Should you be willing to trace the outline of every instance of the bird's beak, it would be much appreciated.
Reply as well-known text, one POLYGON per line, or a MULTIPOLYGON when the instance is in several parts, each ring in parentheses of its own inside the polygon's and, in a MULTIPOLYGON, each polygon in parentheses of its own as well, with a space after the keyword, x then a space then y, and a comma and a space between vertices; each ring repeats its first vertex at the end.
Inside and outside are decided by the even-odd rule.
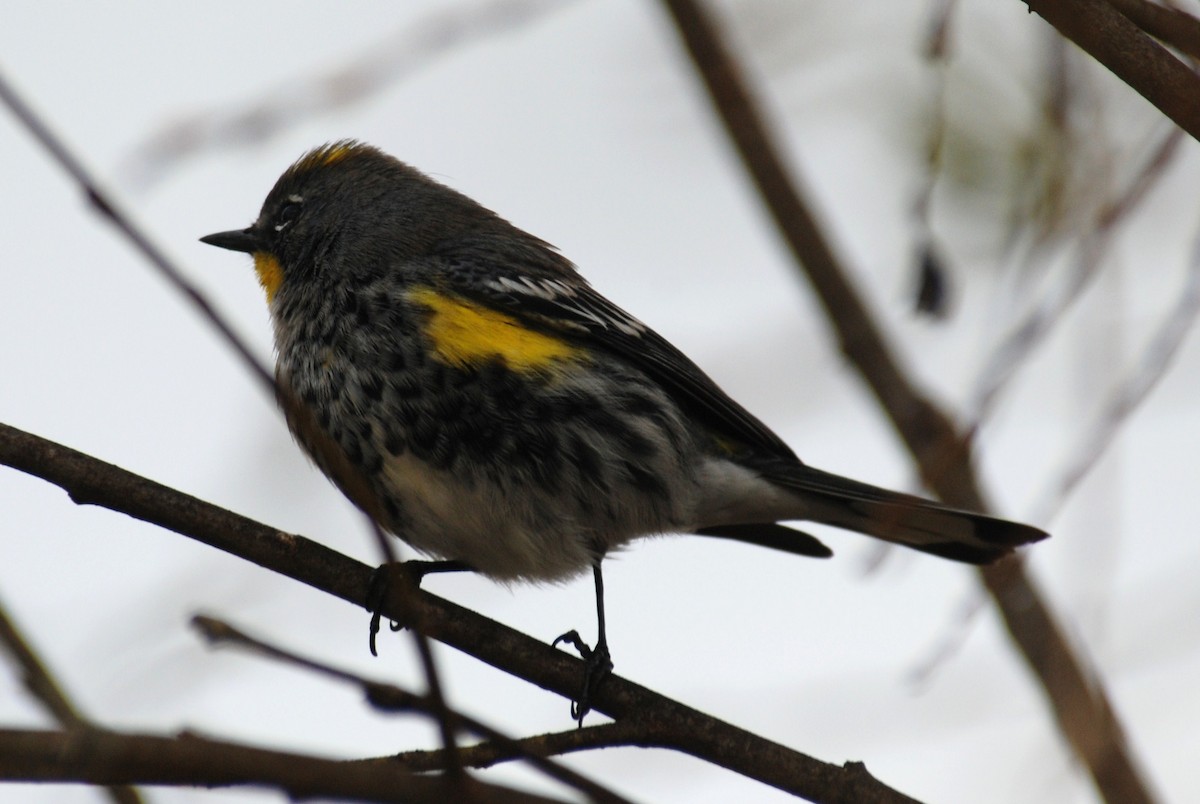
POLYGON ((234 230, 212 234, 200 238, 200 242, 226 249, 251 254, 258 251, 263 251, 265 247, 258 232, 252 227, 241 230, 234 230))

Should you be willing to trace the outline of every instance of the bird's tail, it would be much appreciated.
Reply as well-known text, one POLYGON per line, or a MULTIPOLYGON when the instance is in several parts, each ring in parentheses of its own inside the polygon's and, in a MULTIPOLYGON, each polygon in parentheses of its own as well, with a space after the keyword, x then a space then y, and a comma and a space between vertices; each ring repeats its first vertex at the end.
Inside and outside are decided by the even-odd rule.
POLYGON ((799 495, 807 505, 804 519, 854 531, 949 559, 974 564, 987 564, 1012 552, 1015 547, 1045 539, 1049 534, 1035 527, 951 507, 910 495, 890 491, 802 465, 793 464, 764 474, 767 480, 799 495))

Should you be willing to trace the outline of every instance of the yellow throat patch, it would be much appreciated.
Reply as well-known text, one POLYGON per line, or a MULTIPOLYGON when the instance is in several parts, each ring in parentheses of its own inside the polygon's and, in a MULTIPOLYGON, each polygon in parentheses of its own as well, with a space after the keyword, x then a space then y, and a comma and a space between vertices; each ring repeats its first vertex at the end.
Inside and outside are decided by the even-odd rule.
POLYGON ((253 253, 255 271, 261 285, 266 293, 268 304, 272 301, 283 280, 283 272, 277 259, 267 252, 257 251, 253 253))
POLYGON ((450 365, 465 366, 496 359, 502 360, 511 370, 533 371, 545 368, 554 362, 570 360, 580 355, 580 349, 556 337, 528 329, 515 318, 461 298, 445 295, 431 288, 423 287, 409 292, 409 299, 429 309, 432 313, 425 329, 439 358, 450 365))

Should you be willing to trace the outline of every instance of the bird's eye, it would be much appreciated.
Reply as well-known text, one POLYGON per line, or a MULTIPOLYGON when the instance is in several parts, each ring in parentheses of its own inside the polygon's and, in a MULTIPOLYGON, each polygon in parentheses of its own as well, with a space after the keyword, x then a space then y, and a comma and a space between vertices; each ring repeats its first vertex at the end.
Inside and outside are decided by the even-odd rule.
POLYGON ((275 217, 274 231, 280 232, 296 219, 300 211, 301 203, 289 200, 281 206, 275 217))

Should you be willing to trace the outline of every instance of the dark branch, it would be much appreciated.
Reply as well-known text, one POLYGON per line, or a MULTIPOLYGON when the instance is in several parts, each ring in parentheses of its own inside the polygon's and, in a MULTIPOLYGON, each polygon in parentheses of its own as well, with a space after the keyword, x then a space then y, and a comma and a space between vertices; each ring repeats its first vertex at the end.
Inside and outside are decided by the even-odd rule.
MULTIPOLYGON (((504 762, 520 759, 528 752, 549 756, 602 748, 639 745, 640 726, 635 720, 609 723, 534 736, 517 741, 515 747, 494 741, 462 747, 460 751, 463 764, 475 768, 485 768, 504 762)), ((446 762, 445 752, 415 750, 379 759, 361 760, 365 762, 399 761, 412 771, 441 770, 446 762)))
POLYGON ((1196 139, 1200 140, 1200 105, 1195 101, 1200 95, 1200 78, 1187 66, 1140 29, 1107 0, 1023 0, 1032 12, 1041 16, 1067 38, 1102 64, 1196 139))
POLYGON ((1170 8, 1145 0, 1109 0, 1110 4, 1145 32, 1195 59, 1200 59, 1200 20, 1180 9, 1170 8))
MULTIPOLYGON (((627 800, 598 784, 548 759, 549 752, 537 749, 536 744, 513 739, 469 716, 448 710, 444 701, 431 695, 422 696, 389 683, 371 681, 360 676, 299 655, 251 637, 223 621, 197 615, 192 622, 212 644, 229 643, 271 658, 359 687, 370 704, 381 712, 394 713, 420 712, 431 717, 447 731, 463 728, 488 741, 514 759, 524 759, 547 775, 588 795, 592 801, 610 804, 630 804, 627 800)), ((427 753, 439 757, 439 765, 431 768, 415 768, 409 763, 403 763, 410 771, 431 770, 458 772, 463 766, 458 745, 452 740, 443 739, 443 744, 453 746, 453 754, 445 748, 427 753)), ((384 761, 397 762, 396 757, 384 761)))
POLYGON ((279 789, 295 800, 317 798, 347 801, 397 802, 407 804, 441 804, 446 801, 465 801, 474 804, 531 804, 553 800, 461 776, 446 777, 415 775, 395 763, 368 767, 324 758, 269 750, 186 734, 175 737, 140 734, 127 734, 95 729, 81 729, 69 732, 0 730, 0 780, 31 782, 74 782, 111 785, 135 782, 147 785, 197 786, 216 787, 247 786, 279 789))
MULTIPOLYGON (((172 530, 359 606, 365 606, 372 568, 301 536, 284 533, 40 437, 0 423, 0 462, 61 486, 78 503, 99 505, 172 530)), ((674 749, 815 802, 909 802, 914 800, 883 785, 856 762, 841 766, 825 763, 731 725, 614 675, 599 688, 592 707, 615 719, 636 722, 641 728, 634 744, 674 749)), ((428 635, 501 670, 569 699, 577 693, 582 664, 578 659, 469 610, 421 591, 416 595, 413 610, 405 611, 394 598, 384 601, 382 614, 402 623, 418 616, 428 635)))
MULTIPOLYGON (((949 417, 919 393, 900 367, 818 224, 804 195, 802 182, 788 170, 737 64, 723 43, 715 25, 698 3, 688 0, 664 0, 721 120, 784 239, 824 307, 844 352, 873 393, 914 457, 924 482, 949 504, 983 512, 989 510, 971 464, 969 440, 957 432, 949 417)), ((1101 680, 1074 653, 1048 604, 1016 558, 980 569, 983 582, 997 604, 1012 637, 1042 685, 1063 732, 1109 802, 1149 802, 1148 787, 1140 777, 1101 680)), ((1193 134, 1200 131, 1200 94, 1190 73, 1189 114, 1198 118, 1193 134)), ((1156 45, 1150 44, 1178 66, 1178 62, 1156 45)), ((1088 25, 1084 15, 1077 24, 1088 25)))

